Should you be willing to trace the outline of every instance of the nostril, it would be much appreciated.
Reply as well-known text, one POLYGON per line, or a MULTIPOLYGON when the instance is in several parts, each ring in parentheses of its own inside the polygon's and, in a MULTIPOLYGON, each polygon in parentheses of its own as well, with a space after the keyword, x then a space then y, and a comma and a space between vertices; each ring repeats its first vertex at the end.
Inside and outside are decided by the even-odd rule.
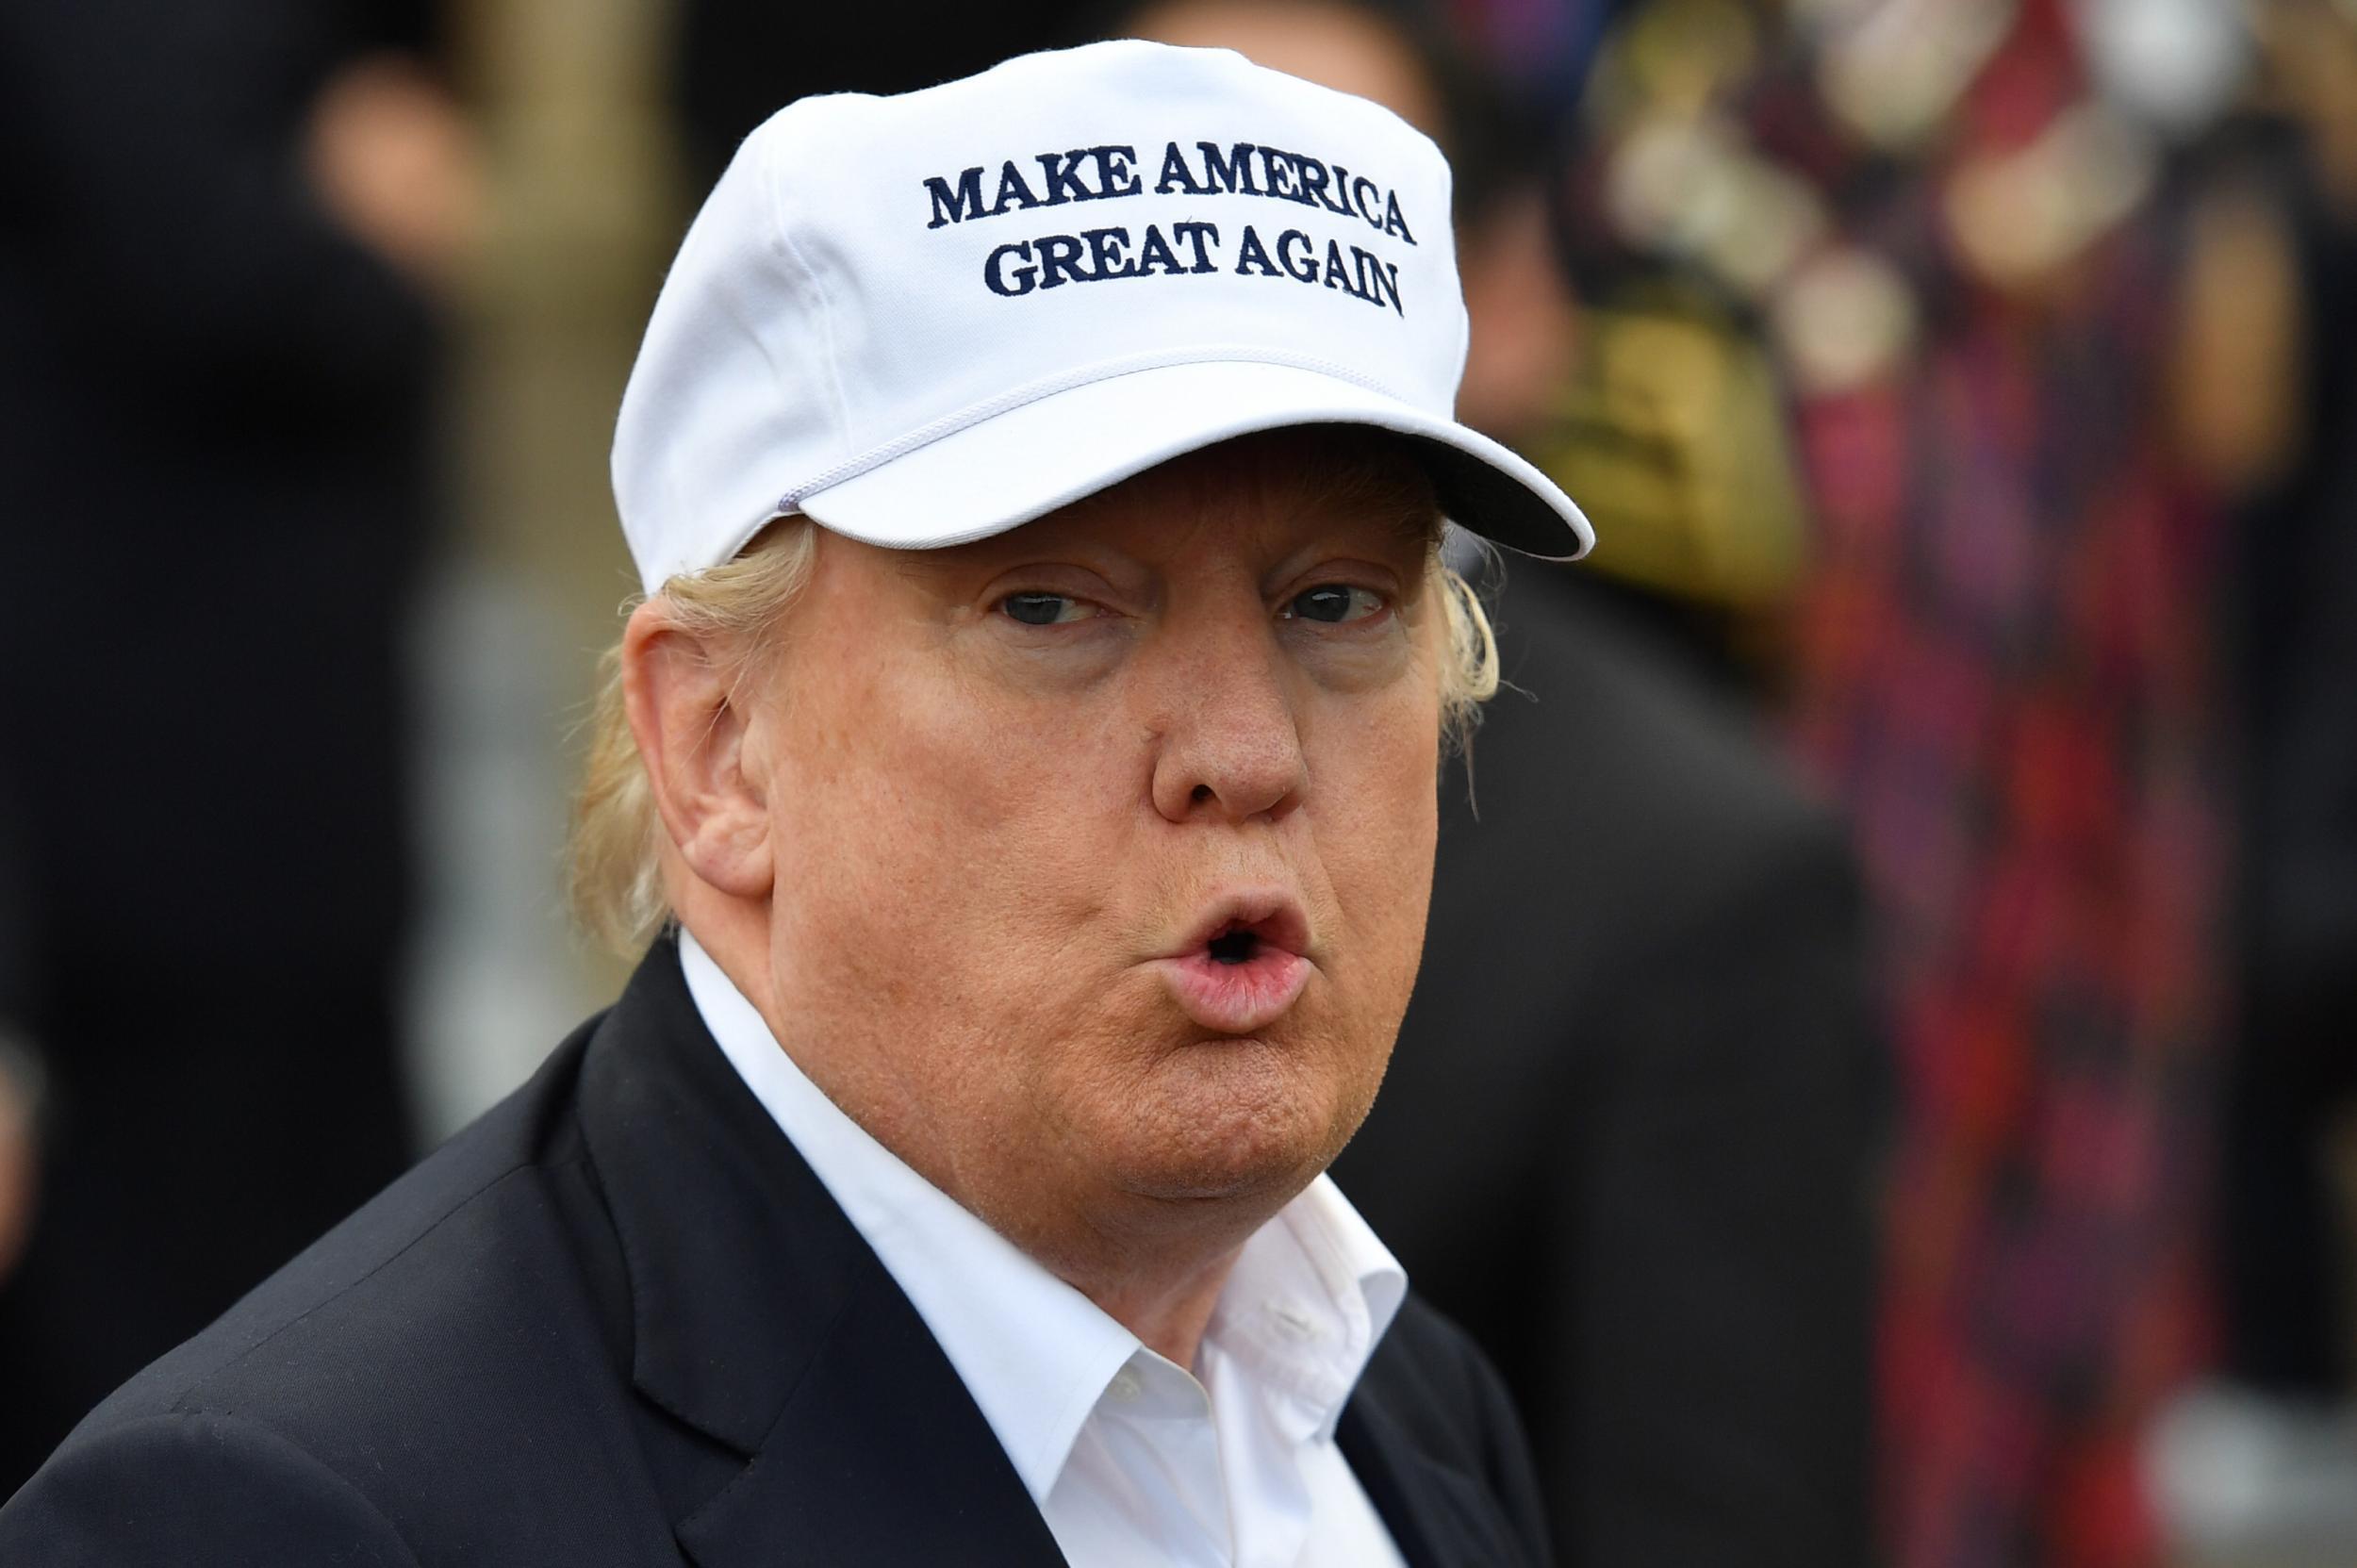
POLYGON ((1211 799, 1214 793, 1210 785, 1198 784, 1192 791, 1191 800, 1194 803, 1199 804, 1211 799))

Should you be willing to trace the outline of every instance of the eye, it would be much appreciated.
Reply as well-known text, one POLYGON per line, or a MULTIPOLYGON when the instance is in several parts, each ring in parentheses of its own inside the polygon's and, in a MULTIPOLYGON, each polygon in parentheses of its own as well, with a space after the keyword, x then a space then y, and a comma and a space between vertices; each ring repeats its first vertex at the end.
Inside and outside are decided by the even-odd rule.
POLYGON ((1040 626, 1072 623, 1092 618, 1096 610, 1086 602, 1070 596, 1043 592, 1018 592, 1007 596, 998 602, 998 611, 1022 624, 1040 626))
POLYGON ((1295 597, 1282 611, 1286 618, 1337 624, 1364 619, 1384 608, 1383 597, 1372 590, 1340 584, 1327 584, 1311 587, 1295 597))

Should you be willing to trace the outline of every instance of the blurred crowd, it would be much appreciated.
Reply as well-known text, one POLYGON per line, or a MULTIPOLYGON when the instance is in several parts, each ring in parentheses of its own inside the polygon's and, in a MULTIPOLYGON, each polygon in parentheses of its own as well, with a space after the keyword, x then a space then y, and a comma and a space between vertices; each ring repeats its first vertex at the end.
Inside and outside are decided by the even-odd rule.
POLYGON ((568 719, 628 584, 602 485, 604 437, 661 256, 748 128, 804 92, 911 90, 1023 50, 1117 33, 1222 46, 1389 104, 1450 153, 1472 334, 1459 415, 1549 469, 1595 518, 1602 543, 1580 569, 1486 562, 1508 686, 1446 779, 1428 958, 1382 1102, 1336 1173, 1427 1295, 1481 1337, 1523 1402, 1566 1563, 1930 1568, 2285 1568, 2357 1561, 2357 1404, 2350 1384, 2357 1007, 2357 4, 2349 0, 1194 0, 809 8, 751 0, 245 0, 202 7, 22 0, 0 28, 0 558, 18 594, 0 628, 0 1497, 117 1381, 198 1327, 521 1073, 607 986, 555 914, 568 719))

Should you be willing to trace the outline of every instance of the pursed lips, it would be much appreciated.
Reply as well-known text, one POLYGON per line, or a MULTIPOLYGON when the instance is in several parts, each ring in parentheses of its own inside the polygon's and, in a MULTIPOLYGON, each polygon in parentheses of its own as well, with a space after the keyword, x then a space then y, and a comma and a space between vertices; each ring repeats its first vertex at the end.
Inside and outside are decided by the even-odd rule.
POLYGON ((1244 1035, 1272 1024, 1297 1001, 1314 966, 1307 954, 1310 943, 1307 916, 1295 900, 1279 893, 1234 895, 1217 901, 1188 940, 1153 963, 1178 1005, 1196 1025, 1222 1034, 1244 1035))

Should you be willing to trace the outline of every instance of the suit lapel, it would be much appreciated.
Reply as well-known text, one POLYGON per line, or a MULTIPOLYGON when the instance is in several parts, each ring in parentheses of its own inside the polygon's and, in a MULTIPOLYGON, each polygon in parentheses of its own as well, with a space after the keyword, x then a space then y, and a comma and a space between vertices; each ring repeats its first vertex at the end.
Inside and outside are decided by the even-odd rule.
POLYGON ((1382 1388, 1373 1385, 1376 1364, 1373 1362, 1336 1427, 1337 1443, 1409 1568, 1522 1568, 1530 1561, 1523 1549, 1501 1527, 1495 1506, 1486 1500, 1479 1482, 1459 1467, 1434 1458, 1416 1440, 1382 1388))
POLYGON ((898 1285, 712 1041, 686 991, 672 943, 658 942, 590 1047, 582 1078, 581 1120, 629 1272, 633 1380, 643 1397, 698 1436, 650 1421, 651 1466, 668 1482, 679 1543, 701 1568, 794 1568, 802 1564, 974 1564, 1013 1568, 1063 1562, 1049 1532, 971 1396, 898 1285))
POLYGON ((866 1279, 855 1288, 831 1340, 795 1389, 767 1441, 739 1480, 679 1527, 678 1538, 694 1560, 707 1568, 794 1563, 938 1565, 951 1563, 1029 1568, 1063 1561, 1044 1522, 975 1405, 917 1315, 880 1264, 870 1266, 866 1279))

